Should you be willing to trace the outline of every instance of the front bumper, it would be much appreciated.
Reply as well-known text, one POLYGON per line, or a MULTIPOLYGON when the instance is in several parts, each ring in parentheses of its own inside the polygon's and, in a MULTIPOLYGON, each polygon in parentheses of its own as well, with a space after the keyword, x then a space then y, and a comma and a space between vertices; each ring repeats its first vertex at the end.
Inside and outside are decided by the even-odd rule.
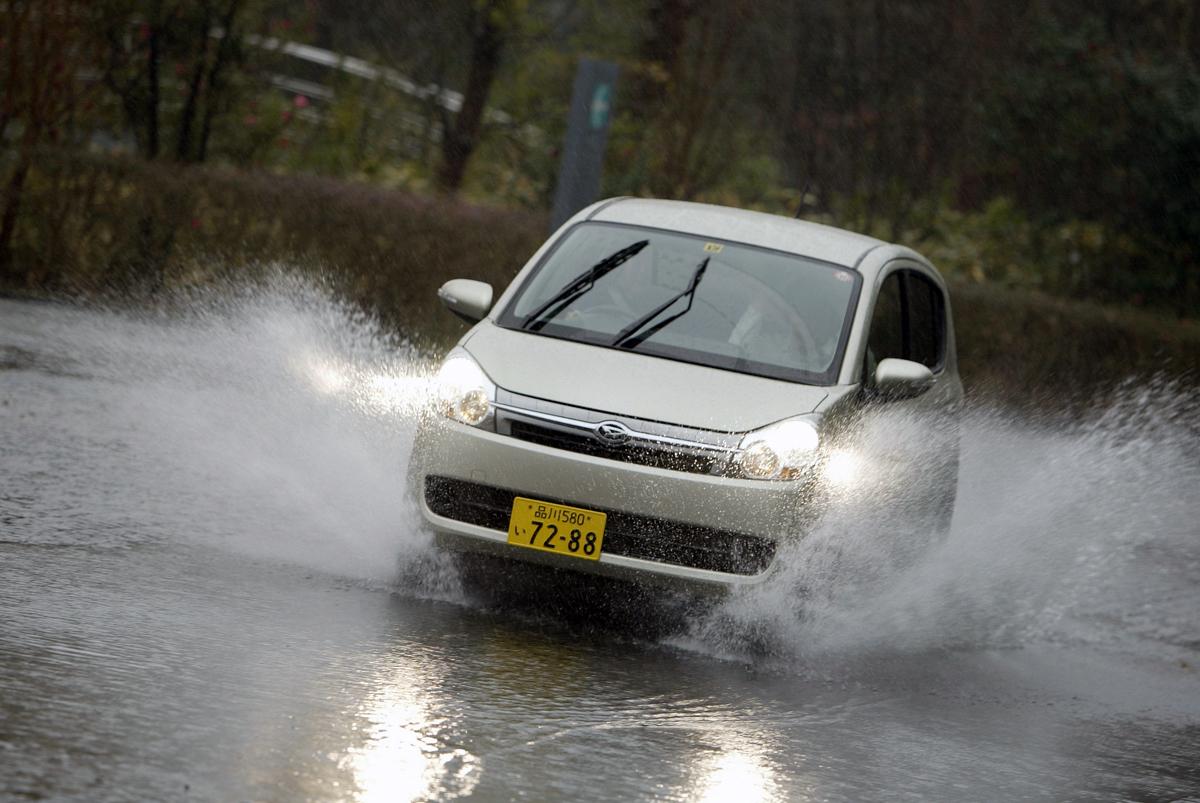
POLYGON ((424 517, 439 536, 439 542, 451 549, 497 554, 513 559, 644 582, 713 590, 760 583, 771 573, 778 543, 799 536, 814 509, 812 484, 804 482, 764 482, 703 475, 617 461, 544 446, 433 417, 418 429, 409 480, 424 517), (521 548, 507 544, 507 515, 503 509, 514 494, 603 511, 611 517, 603 553, 597 562, 521 548), (736 552, 735 559, 722 560, 719 550, 736 552))

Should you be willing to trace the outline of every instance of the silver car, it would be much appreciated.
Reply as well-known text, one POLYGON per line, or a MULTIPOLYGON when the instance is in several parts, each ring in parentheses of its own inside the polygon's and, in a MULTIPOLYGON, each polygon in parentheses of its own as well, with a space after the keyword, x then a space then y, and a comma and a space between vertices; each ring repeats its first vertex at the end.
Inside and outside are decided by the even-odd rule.
MULTIPOLYGON (((832 498, 873 494, 881 479, 913 493, 895 511, 933 529, 947 527, 957 484, 957 438, 954 426, 935 428, 943 438, 888 439, 895 427, 878 422, 913 417, 951 422, 962 396, 946 283, 929 262, 910 249, 839 229, 767 214, 702 204, 613 198, 584 209, 548 239, 494 304, 490 285, 462 278, 445 283, 438 296, 453 313, 475 324, 445 359, 436 377, 435 409, 422 421, 409 476, 425 519, 446 547, 621 578, 717 590, 764 581, 785 545, 802 543, 806 533, 832 511, 832 498), (876 486, 864 478, 864 453, 871 453, 876 486)), ((900 538, 900 527, 879 537, 900 538)))

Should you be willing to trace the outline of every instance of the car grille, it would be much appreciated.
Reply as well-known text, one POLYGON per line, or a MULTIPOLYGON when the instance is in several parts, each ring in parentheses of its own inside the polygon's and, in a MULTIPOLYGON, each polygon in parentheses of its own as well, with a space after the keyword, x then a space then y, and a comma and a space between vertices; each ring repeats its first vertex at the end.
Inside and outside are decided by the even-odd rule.
POLYGON ((608 413, 549 402, 501 390, 497 399, 496 431, 500 434, 543 446, 612 460, 677 471, 711 475, 724 475, 741 436, 630 418, 615 417, 608 413), (617 424, 626 429, 628 439, 622 443, 607 442, 596 435, 596 428, 606 423, 617 424))
POLYGON ((727 456, 715 452, 691 454, 679 450, 637 445, 608 446, 598 441, 587 432, 571 432, 526 421, 511 420, 508 433, 515 438, 545 446, 581 453, 587 455, 659 468, 703 474, 714 474, 723 469, 727 461, 727 456))
MULTIPOLYGON (((604 512, 607 517, 603 545, 603 553, 643 559, 693 568, 743 575, 759 574, 769 566, 774 556, 775 544, 768 539, 741 533, 597 508, 584 504, 535 495, 537 499, 604 512)), ((447 477, 430 476, 425 479, 424 496, 429 509, 437 515, 499 531, 507 531, 514 497, 522 494, 511 490, 447 477)))

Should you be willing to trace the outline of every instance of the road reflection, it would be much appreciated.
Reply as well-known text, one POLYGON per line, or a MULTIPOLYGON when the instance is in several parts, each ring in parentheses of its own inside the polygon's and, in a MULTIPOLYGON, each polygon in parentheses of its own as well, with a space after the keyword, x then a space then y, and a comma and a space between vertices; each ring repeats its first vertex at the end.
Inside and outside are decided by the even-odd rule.
POLYGON ((738 801, 742 803, 754 803, 782 799, 770 766, 753 753, 731 751, 722 753, 713 759, 707 768, 707 773, 692 799, 706 803, 717 803, 721 801, 738 801))
POLYGON ((478 758, 465 749, 446 743, 445 733, 452 724, 451 718, 439 712, 429 690, 439 688, 442 679, 427 654, 407 655, 398 653, 378 681, 377 687, 359 707, 356 714, 365 724, 366 743, 347 748, 342 766, 352 773, 357 789, 356 799, 361 803, 422 800, 432 796, 449 799, 470 794, 479 782, 481 767, 478 758))

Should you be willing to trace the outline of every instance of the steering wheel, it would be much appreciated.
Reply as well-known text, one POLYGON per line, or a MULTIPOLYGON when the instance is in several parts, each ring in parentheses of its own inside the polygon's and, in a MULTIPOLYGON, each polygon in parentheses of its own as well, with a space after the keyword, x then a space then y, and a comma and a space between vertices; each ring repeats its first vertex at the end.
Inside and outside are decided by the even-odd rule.
POLYGON ((794 329, 798 335, 799 339, 807 353, 805 362, 811 365, 817 365, 820 357, 820 351, 814 338, 808 326, 798 314, 793 313, 789 315, 794 329))
MULTIPOLYGON (((802 318, 789 308, 780 307, 784 312, 784 317, 791 337, 782 342, 789 344, 784 348, 796 348, 802 351, 803 355, 802 364, 809 366, 817 366, 820 362, 821 352, 809 328, 802 318)), ((749 352, 746 346, 762 336, 766 319, 762 318, 757 321, 740 337, 730 342, 740 349, 744 354, 749 352)))

